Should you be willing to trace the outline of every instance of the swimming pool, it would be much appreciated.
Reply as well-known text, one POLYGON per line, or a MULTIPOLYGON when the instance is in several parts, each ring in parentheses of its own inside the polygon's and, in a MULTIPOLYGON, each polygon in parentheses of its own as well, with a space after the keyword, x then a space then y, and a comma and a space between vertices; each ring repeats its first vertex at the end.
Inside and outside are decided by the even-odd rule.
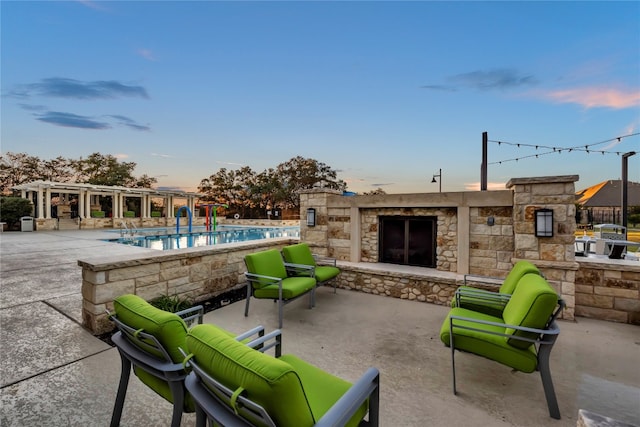
POLYGON ((166 230, 150 229, 138 229, 133 235, 112 239, 105 239, 109 242, 159 250, 168 250, 215 245, 227 243, 241 242, 282 237, 300 237, 300 226, 284 227, 268 227, 220 226, 215 232, 205 231, 199 231, 188 233, 171 233, 166 230), (166 234, 156 234, 162 231, 166 234))

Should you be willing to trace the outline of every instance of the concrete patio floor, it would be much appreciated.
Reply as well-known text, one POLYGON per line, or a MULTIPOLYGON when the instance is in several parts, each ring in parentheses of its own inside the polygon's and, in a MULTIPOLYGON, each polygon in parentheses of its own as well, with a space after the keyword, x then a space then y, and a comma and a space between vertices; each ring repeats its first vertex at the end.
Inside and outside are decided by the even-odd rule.
MULTIPOLYGON (((458 395, 452 395, 450 351, 439 341, 438 332, 448 308, 429 304, 377 296, 339 289, 336 295, 329 287, 318 290, 316 308, 309 310, 305 299, 285 306, 283 337, 283 351, 297 355, 333 374, 353 381, 371 365, 381 371, 381 426, 575 426, 579 409, 585 409, 632 424, 640 425, 640 331, 637 326, 579 318, 574 322, 560 321, 561 334, 551 356, 551 366, 562 419, 549 418, 539 375, 518 373, 488 360, 462 353, 456 355, 458 395)), ((0 426, 97 426, 108 425, 120 372, 118 351, 92 335, 80 325, 81 296, 81 271, 76 259, 101 251, 111 254, 139 253, 142 249, 100 241, 104 236, 113 237, 114 233, 86 231, 0 233, 0 349, 4 357, 0 360, 0 426)), ((132 377, 124 409, 122 426, 160 426, 169 424, 171 406, 132 377)), ((244 300, 205 315, 205 322, 215 323, 233 332, 241 332, 261 323, 270 331, 277 326, 277 309, 271 301, 252 300, 248 318, 243 316, 244 300)), ((194 415, 184 414, 183 426, 194 426, 194 415)))

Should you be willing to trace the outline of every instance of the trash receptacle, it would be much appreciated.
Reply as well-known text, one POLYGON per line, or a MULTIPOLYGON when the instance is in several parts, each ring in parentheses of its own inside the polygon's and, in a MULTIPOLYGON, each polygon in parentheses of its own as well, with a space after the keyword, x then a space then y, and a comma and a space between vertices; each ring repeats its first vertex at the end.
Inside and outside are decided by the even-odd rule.
POLYGON ((21 217, 21 231, 24 232, 32 232, 34 229, 34 218, 29 216, 25 216, 21 217))

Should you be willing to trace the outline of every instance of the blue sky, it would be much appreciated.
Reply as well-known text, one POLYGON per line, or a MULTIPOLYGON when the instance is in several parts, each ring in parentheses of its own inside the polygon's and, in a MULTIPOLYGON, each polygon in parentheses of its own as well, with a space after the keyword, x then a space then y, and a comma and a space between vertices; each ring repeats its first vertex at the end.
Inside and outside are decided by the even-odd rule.
POLYGON ((612 153, 638 151, 629 161, 629 179, 640 183, 640 134, 640 94, 640 2, 345 2, 83 1, 1 2, 1 152, 24 152, 47 160, 59 156, 79 159, 97 151, 137 163, 135 174, 157 176, 159 187, 179 187, 193 192, 201 180, 223 168, 232 169, 248 166, 258 173, 298 155, 329 164, 354 192, 365 192, 381 187, 388 193, 437 192, 432 176, 442 170, 442 191, 460 191, 479 188, 482 132, 488 132, 488 189, 503 189, 509 178, 579 174, 578 189, 621 176, 621 156, 612 153), (582 149, 553 153, 553 147, 582 149))

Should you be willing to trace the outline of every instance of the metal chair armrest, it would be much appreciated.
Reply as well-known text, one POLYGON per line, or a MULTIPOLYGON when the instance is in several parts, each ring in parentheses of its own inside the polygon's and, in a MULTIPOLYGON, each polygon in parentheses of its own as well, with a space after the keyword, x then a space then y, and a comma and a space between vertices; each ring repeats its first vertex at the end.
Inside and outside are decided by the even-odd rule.
POLYGON ((470 330, 483 333, 490 335, 496 335, 533 343, 545 344, 548 342, 538 339, 534 339, 503 333, 488 331, 478 328, 456 324, 456 325, 453 324, 453 320, 460 320, 474 323, 508 328, 520 331, 536 333, 542 335, 558 335, 560 331, 555 322, 556 321, 551 322, 548 329, 541 329, 518 326, 519 325, 511 325, 499 322, 494 322, 459 316, 450 316, 450 334, 453 334, 453 327, 470 330))
POLYGON ((301 264, 289 263, 284 263, 288 275, 293 275, 298 276, 303 275, 311 277, 314 277, 315 273, 315 266, 301 264))
POLYGON ((337 264, 337 260, 334 258, 329 257, 320 255, 312 254, 313 257, 317 264, 322 265, 330 265, 335 267, 337 264))
POLYGON ((176 312, 174 313, 180 316, 189 326, 196 319, 198 324, 203 324, 204 308, 202 305, 198 305, 187 309, 176 312))
MULTIPOLYGON (((129 359, 135 364, 141 364, 163 373, 184 373, 184 368, 182 363, 175 363, 161 360, 145 352, 130 342, 124 337, 122 332, 118 331, 111 338, 113 342, 125 355, 129 359)), ((160 378, 164 378, 164 375, 155 375, 160 378)))
POLYGON ((282 279, 277 277, 262 275, 246 272, 245 271, 245 276, 249 282, 254 283, 259 283, 264 285, 265 283, 263 282, 268 281, 272 283, 266 283, 269 284, 276 284, 280 283, 281 286, 282 279))
POLYGON ((264 335, 264 326, 260 325, 259 325, 236 336, 235 339, 238 341, 242 341, 255 335, 262 336, 264 335))
POLYGON ((279 358, 281 355, 282 335, 281 330, 277 329, 267 334, 253 340, 246 344, 246 345, 259 351, 263 353, 272 348, 275 348, 275 357, 279 358))
MULTIPOLYGON (((347 392, 322 416, 314 426, 315 427, 345 426, 361 405, 375 393, 379 392, 379 371, 375 368, 369 368, 347 392)), ((378 413, 372 414, 372 410, 378 412, 378 403, 376 398, 375 408, 373 408, 370 400, 369 414, 370 420, 373 415, 377 421, 378 413)))
POLYGON ((468 281, 468 278, 473 278, 478 279, 475 281, 482 283, 486 285, 494 286, 498 289, 502 283, 504 279, 498 277, 492 276, 487 276, 472 274, 464 274, 464 285, 467 285, 468 281))

